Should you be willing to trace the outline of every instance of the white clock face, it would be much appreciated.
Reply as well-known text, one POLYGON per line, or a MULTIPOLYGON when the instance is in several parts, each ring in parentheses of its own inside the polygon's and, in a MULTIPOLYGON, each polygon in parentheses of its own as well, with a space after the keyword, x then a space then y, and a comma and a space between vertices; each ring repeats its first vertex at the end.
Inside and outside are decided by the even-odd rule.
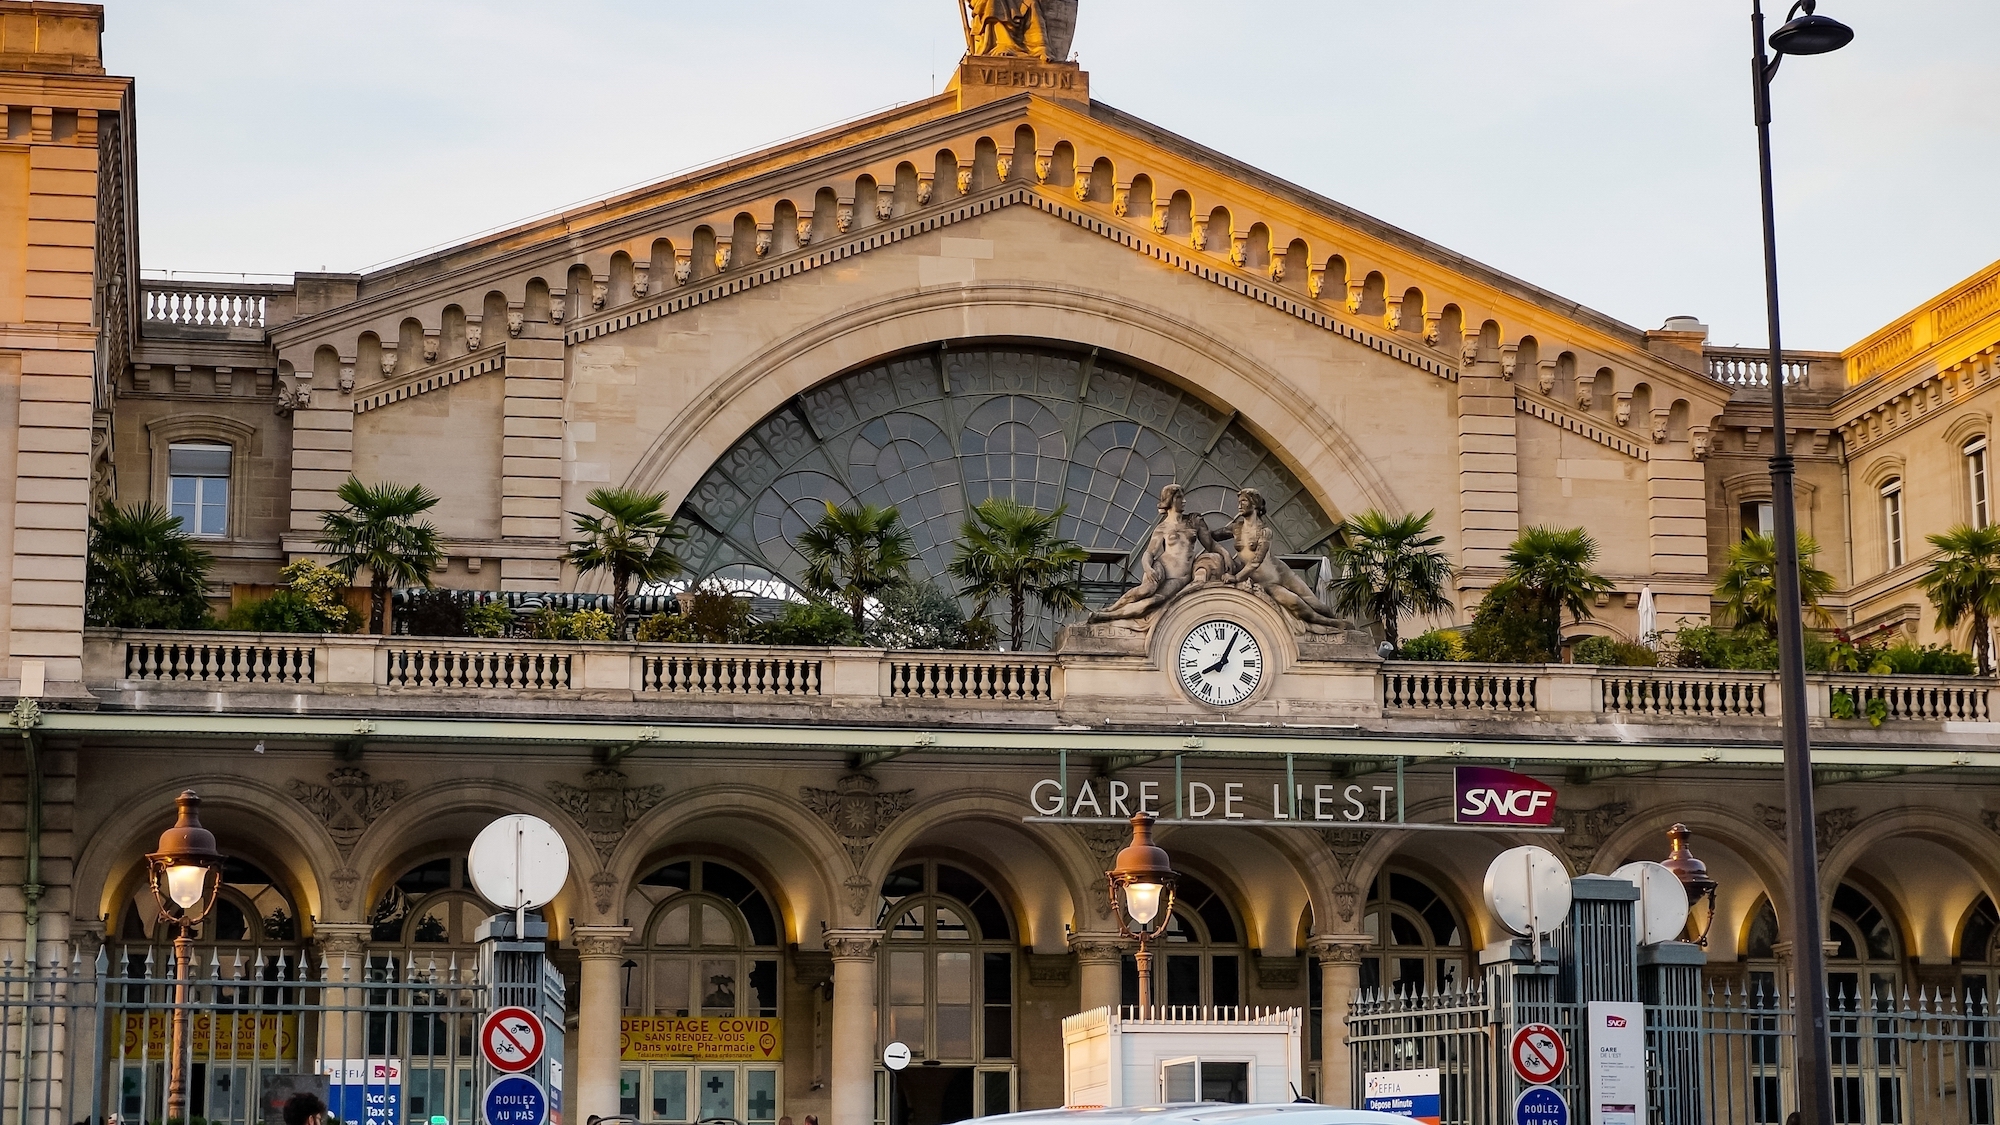
POLYGON ((1199 702, 1215 706, 1231 706, 1243 702, 1256 690, 1264 672, 1264 656, 1255 638, 1241 626, 1227 620, 1212 620, 1195 626, 1181 645, 1177 665, 1177 678, 1190 697, 1199 702))

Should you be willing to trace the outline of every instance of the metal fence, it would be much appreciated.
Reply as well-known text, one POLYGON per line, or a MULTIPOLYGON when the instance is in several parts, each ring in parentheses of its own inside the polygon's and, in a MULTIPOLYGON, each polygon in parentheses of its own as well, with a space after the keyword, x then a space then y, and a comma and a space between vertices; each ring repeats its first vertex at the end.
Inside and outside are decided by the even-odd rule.
POLYGON ((177 981, 171 949, 102 950, 91 963, 78 959, 33 966, 0 960, 0 1124, 63 1125, 116 1122, 120 1125, 256 1125, 265 1119, 264 1099, 289 1090, 284 1075, 327 1075, 334 1114, 343 1120, 385 1123, 446 1117, 455 1125, 476 1125, 475 1085, 480 1077, 473 1035, 486 998, 476 958, 373 956, 328 962, 296 949, 199 948, 186 981, 177 981), (173 1069, 185 1076, 185 1112, 170 1117, 167 1096, 173 1069))
MULTIPOLYGON (((1833 1065, 1833 1120, 1839 1125, 2000 1125, 1995 1116, 1996 1084, 2000 1084, 2000 1016, 1985 995, 1920 989, 1913 995, 1880 979, 1870 984, 1836 972, 1830 983, 1830 1046, 1833 1065)), ((1649 1096, 1647 1121, 1663 1125, 1781 1125, 1794 1105, 1796 1034, 1791 996, 1780 992, 1774 973, 1752 973, 1747 989, 1741 981, 1708 981, 1692 996, 1646 995, 1649 1096)), ((1435 994, 1365 995, 1352 1005, 1347 1022, 1357 1104, 1367 1072, 1439 1068, 1443 1123, 1447 1125, 1501 1125, 1512 1120, 1512 1104, 1521 1088, 1504 1055, 1512 1030, 1530 1021, 1551 1024, 1576 1045, 1585 1005, 1511 1000, 1504 981, 1435 994)), ((1586 1061, 1575 1054, 1556 1086, 1570 1101, 1574 1120, 1587 1120, 1586 1061)))

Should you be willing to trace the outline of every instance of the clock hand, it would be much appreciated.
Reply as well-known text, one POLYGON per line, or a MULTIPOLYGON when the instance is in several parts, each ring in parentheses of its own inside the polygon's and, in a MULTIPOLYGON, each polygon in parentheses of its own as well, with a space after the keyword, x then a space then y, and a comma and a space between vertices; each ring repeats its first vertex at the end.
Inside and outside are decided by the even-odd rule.
POLYGON ((1224 651, 1216 663, 1202 670, 1201 675, 1206 675, 1220 670, 1227 665, 1237 636, 1232 634, 1224 651))

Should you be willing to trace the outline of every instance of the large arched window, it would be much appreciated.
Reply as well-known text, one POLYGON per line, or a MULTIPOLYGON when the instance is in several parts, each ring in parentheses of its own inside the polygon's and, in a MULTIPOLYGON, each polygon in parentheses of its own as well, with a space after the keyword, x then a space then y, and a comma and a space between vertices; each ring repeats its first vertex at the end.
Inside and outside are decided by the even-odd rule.
POLYGON ((1404 872, 1383 872, 1372 882, 1362 929, 1372 940, 1362 958, 1360 986, 1364 989, 1380 989, 1393 994, 1425 994, 1458 985, 1466 979, 1466 955, 1464 931, 1451 905, 1424 880, 1404 872))
MULTIPOLYGON (((1155 498, 1166 483, 1183 484, 1185 509, 1219 527, 1234 517, 1237 488, 1256 487, 1265 495, 1280 554, 1312 552, 1336 527, 1291 471, 1227 410, 1107 354, 1040 345, 976 343, 924 349, 850 372, 803 392, 754 426, 717 460, 685 498, 678 517, 691 534, 682 554, 698 579, 743 563, 797 585, 806 567, 794 546, 797 535, 823 515, 825 502, 897 505, 916 549, 911 576, 942 581, 968 507, 994 495, 1050 510, 1067 507, 1060 533, 1107 560, 1121 558, 1144 540, 1156 518, 1155 498)), ((1039 641, 1049 641, 1053 623, 1043 617, 1032 626, 1039 641)), ((1092 592, 1115 597, 1122 570, 1092 592)))
POLYGON ((947 862, 927 860, 899 867, 882 882, 879 924, 885 932, 880 957, 882 1042, 903 1041, 922 1064, 906 1070, 896 1083, 897 1121, 951 1121, 1012 1111, 1013 1099, 1015 945, 1008 909, 979 876, 947 862))
MULTIPOLYGON (((777 1021, 781 1015, 779 968, 783 929, 769 898, 742 870, 712 859, 688 858, 661 865, 640 879, 627 897, 627 915, 636 925, 623 1002, 627 1014, 690 1021, 679 1025, 702 1033, 674 1037, 689 1044, 704 1039, 714 1022, 753 1017, 777 1021)), ((681 1122, 728 1117, 754 1125, 775 1121, 783 1109, 782 1063, 775 1058, 753 1062, 707 1057, 696 1047, 666 1060, 626 1065, 621 1071, 619 1113, 648 1121, 681 1122)), ((810 1044, 803 1028, 795 1048, 810 1044)))
MULTIPOLYGON (((1156 1004, 1178 1007, 1236 1007, 1242 1003, 1242 977, 1247 957, 1241 929, 1226 900, 1202 880, 1183 872, 1177 882, 1173 911, 1159 944, 1155 946, 1153 992, 1156 1004)), ((1123 960, 1123 1004, 1138 1004, 1138 978, 1136 960, 1128 953, 1123 960)))
MULTIPOLYGON (((464 853, 425 860, 404 870, 377 899, 369 917, 371 932, 366 955, 365 980, 374 984, 448 985, 470 979, 477 963, 476 937, 479 924, 497 911, 472 890, 464 853)), ((364 992, 367 1005, 384 1009, 366 1016, 363 1045, 369 1058, 398 1057, 405 1059, 404 1094, 408 1116, 417 1120, 434 1114, 469 1120, 473 1116, 476 1078, 472 1015, 430 1015, 419 1010, 426 1002, 445 1003, 446 991, 412 988, 374 988, 364 992)))

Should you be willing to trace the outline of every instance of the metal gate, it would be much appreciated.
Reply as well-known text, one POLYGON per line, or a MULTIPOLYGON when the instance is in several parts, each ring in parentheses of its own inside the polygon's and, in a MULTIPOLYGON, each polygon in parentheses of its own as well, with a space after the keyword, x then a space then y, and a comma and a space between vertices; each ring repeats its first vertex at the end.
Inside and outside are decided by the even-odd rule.
POLYGON ((365 1125, 393 1125, 442 1117, 457 1125, 476 1125, 478 1061, 473 1039, 486 992, 475 959, 344 958, 332 964, 298 949, 201 949, 184 982, 176 980, 170 950, 143 948, 35 967, 0 960, 0 1125, 199 1125, 257 1125, 266 1119, 265 1096, 285 1090, 282 1075, 327 1075, 335 1115, 365 1125), (185 1076, 185 1121, 167 1116, 167 1088, 174 1072, 185 1076))

